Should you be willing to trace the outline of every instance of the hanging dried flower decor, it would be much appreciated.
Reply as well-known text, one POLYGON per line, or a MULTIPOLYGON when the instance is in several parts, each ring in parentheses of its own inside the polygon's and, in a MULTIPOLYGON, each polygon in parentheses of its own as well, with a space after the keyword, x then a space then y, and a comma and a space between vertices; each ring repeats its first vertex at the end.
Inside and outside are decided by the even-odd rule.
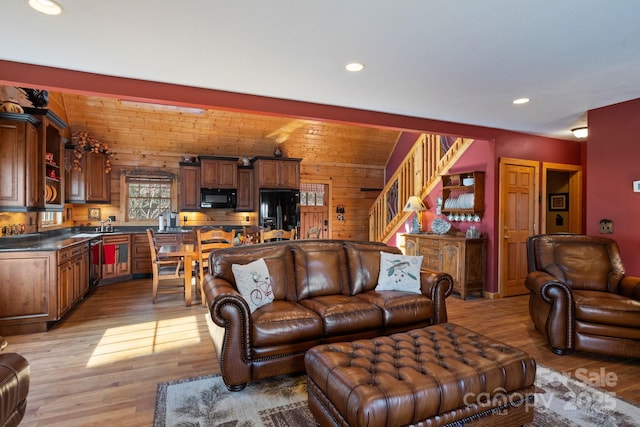
POLYGON ((107 155, 104 173, 109 174, 111 167, 111 162, 110 157, 114 154, 109 148, 108 144, 102 143, 93 136, 93 135, 86 131, 74 131, 72 134, 72 143, 74 146, 74 150, 73 169, 76 170, 81 171, 80 160, 83 156, 85 151, 90 151, 96 153, 103 153, 107 155))

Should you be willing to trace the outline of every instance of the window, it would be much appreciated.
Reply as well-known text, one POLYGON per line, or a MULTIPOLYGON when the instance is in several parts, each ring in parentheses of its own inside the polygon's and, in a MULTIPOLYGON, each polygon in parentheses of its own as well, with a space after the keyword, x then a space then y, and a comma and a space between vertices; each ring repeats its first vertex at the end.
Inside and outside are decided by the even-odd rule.
POLYGON ((171 210, 172 190, 172 179, 161 177, 157 178, 153 177, 130 177, 126 179, 127 189, 127 220, 144 220, 157 218, 164 213, 171 210))

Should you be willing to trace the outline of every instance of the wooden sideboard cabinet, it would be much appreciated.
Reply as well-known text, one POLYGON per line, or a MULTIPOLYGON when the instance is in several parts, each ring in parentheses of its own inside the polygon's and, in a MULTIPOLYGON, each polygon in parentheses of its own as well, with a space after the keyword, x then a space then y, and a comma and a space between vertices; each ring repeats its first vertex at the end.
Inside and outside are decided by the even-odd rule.
POLYGON ((422 267, 428 269, 445 272, 451 275, 454 281, 453 291, 459 294, 464 301, 469 293, 478 292, 481 296, 485 286, 486 254, 486 238, 468 239, 463 236, 428 234, 403 234, 405 254, 410 255, 423 255, 422 267))

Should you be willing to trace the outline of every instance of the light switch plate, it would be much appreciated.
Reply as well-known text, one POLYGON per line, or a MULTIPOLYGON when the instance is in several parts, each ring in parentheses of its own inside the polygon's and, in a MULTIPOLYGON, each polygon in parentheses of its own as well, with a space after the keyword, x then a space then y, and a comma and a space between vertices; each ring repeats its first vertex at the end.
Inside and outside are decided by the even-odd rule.
POLYGON ((612 234, 613 232, 613 224, 612 220, 608 219, 601 219, 599 223, 599 230, 600 234, 612 234))
POLYGON ((633 191, 636 192, 640 192, 640 180, 636 180, 638 181, 633 181, 633 191))

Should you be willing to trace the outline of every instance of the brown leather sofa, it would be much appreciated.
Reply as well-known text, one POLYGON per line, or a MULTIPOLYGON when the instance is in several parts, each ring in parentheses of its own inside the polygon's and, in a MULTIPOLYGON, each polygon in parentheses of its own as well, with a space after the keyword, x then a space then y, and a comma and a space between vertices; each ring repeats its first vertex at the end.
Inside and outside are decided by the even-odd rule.
MULTIPOLYGON (((16 353, 0 353, 0 427, 13 427, 18 425, 24 416, 26 408, 26 401, 30 383, 30 369, 28 361, 23 357, 16 353)), ((5 339, 0 336, 0 352, 6 347, 7 343, 5 339)))
POLYGON ((524 283, 530 291, 529 311, 535 327, 547 338, 553 352, 557 354, 571 353, 578 350, 624 357, 640 357, 640 277, 626 276, 616 241, 608 238, 570 234, 544 234, 530 237, 527 242, 528 258, 528 274, 524 283))
POLYGON ((220 364, 223 379, 229 390, 236 391, 242 390, 248 382, 279 375, 304 371, 304 356, 307 350, 321 343, 353 340, 406 331, 447 321, 445 298, 451 294, 452 278, 448 274, 423 270, 420 275, 422 294, 398 291, 375 291, 380 269, 380 251, 400 254, 399 249, 379 243, 332 240, 295 240, 216 250, 210 254, 210 271, 204 282, 206 300, 211 316, 211 333, 220 364), (274 301, 250 313, 249 307, 236 288, 231 264, 246 264, 261 258, 265 259, 271 278, 274 301))

